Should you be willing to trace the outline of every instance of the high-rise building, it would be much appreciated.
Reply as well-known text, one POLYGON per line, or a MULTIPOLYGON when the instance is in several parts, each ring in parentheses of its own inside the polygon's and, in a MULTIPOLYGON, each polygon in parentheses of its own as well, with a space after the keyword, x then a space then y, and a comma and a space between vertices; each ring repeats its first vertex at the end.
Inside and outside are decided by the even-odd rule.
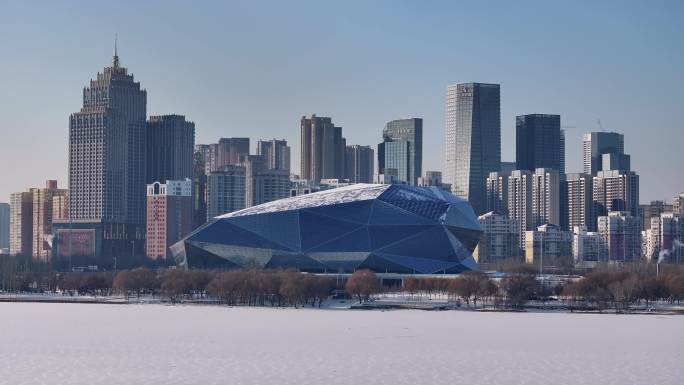
POLYGON ((641 255, 641 226, 640 219, 624 211, 611 211, 606 215, 598 216, 598 231, 601 241, 601 254, 602 261, 630 262, 639 259, 641 255))
POLYGON ((193 221, 193 202, 192 193, 193 183, 191 179, 187 178, 183 180, 168 180, 164 183, 156 182, 147 185, 147 222, 146 253, 149 258, 156 259, 166 259, 172 257, 169 247, 180 240, 192 231, 193 221))
POLYGON ((594 264, 600 261, 601 251, 601 239, 598 232, 590 232, 586 230, 586 227, 582 226, 575 226, 573 229, 573 240, 572 251, 574 260, 576 264, 587 264, 585 263, 594 264))
POLYGON ((4 203, 0 202, 0 249, 9 249, 10 227, 10 206, 8 203, 4 203))
POLYGON ((546 224, 560 225, 560 177, 557 170, 548 168, 537 168, 533 174, 532 193, 532 206, 533 226, 536 227, 546 224))
POLYGON ((487 210, 493 211, 507 215, 508 213, 508 184, 511 173, 502 171, 500 172, 494 172, 490 173, 486 181, 487 210))
POLYGON ((212 172, 218 169, 217 163, 218 143, 214 143, 212 144, 199 144, 195 146, 195 157, 199 155, 205 167, 205 174, 207 175, 212 172))
POLYGON ((681 214, 684 215, 684 191, 673 198, 673 202, 672 204, 673 208, 673 212, 677 214, 681 214))
POLYGON ((186 121, 184 116, 178 115, 164 115, 162 116, 152 116, 147 120, 146 135, 146 183, 150 184, 157 181, 174 180, 182 180, 193 176, 193 160, 194 148, 195 126, 193 122, 186 121))
POLYGON ((476 214, 481 215, 486 209, 486 179, 490 172, 500 171, 501 161, 500 85, 496 84, 466 83, 447 87, 446 126, 445 146, 446 146, 445 182, 451 184, 454 193, 470 202, 476 214))
POLYGON ((233 211, 240 210, 245 208, 245 166, 227 165, 209 174, 207 180, 207 221, 211 220, 215 217, 233 211))
POLYGON ((193 229, 195 229, 207 222, 207 177, 205 161, 205 157, 200 148, 200 151, 196 151, 194 156, 193 177, 193 229))
POLYGON ((564 187, 566 190, 568 214, 567 217, 567 229, 573 229, 576 227, 585 228, 591 231, 595 230, 595 223, 593 223, 593 183, 591 175, 582 173, 572 173, 567 175, 564 187))
POLYGON ((605 216, 612 211, 628 211, 632 217, 638 217, 639 205, 639 177, 634 171, 626 171, 613 170, 609 171, 598 171, 597 174, 593 179, 593 217, 605 216))
POLYGON ((526 231, 524 238, 525 244, 524 248, 525 254, 525 263, 532 264, 554 265, 560 257, 570 257, 572 254, 572 242, 573 240, 572 233, 563 230, 558 226, 551 224, 546 224, 539 227, 535 230, 526 231))
POLYGON ((606 171, 613 170, 626 171, 630 171, 631 163, 629 155, 624 154, 610 153, 606 153, 601 156, 601 170, 606 171))
MULTIPOLYGON (((68 190, 58 188, 56 180, 47 180, 45 188, 33 188, 29 190, 32 195, 32 250, 31 254, 35 260, 43 262, 48 262, 51 256, 53 230, 52 229, 55 197, 65 198, 68 194, 68 190)), ((63 218, 54 218, 57 219, 65 219, 63 218)))
POLYGON ((216 155, 216 167, 219 168, 228 165, 239 165, 248 154, 249 156, 250 142, 250 138, 238 138, 234 137, 232 138, 220 138, 217 146, 216 155))
POLYGON ((264 140, 259 140, 257 144, 257 155, 263 156, 267 169, 278 170, 284 170, 290 173, 290 148, 287 144, 287 140, 279 140, 274 139, 266 141, 264 140))
POLYGON ((502 161, 500 167, 500 172, 504 175, 509 175, 513 172, 512 171, 516 170, 516 162, 510 161, 502 161))
POLYGON ((672 204, 668 204, 661 200, 654 200, 647 204, 640 204, 639 207, 638 213, 640 217, 642 225, 642 229, 645 230, 650 229, 651 225, 651 218, 660 218, 660 214, 667 212, 675 212, 672 204))
POLYGON ((352 145, 350 146, 346 146, 345 165, 345 173, 344 178, 349 180, 352 183, 372 183, 374 174, 374 151, 370 146, 352 145))
POLYGON ((583 135, 583 157, 584 173, 594 176, 602 169, 602 158, 603 154, 624 154, 624 135, 612 132, 591 132, 583 135))
POLYGON ((657 247, 658 257, 663 256, 664 262, 680 264, 684 262, 684 215, 672 213, 661 213, 658 226, 657 247))
POLYGON ((378 154, 379 174, 385 174, 385 168, 393 168, 397 170, 397 177, 399 182, 413 185, 417 185, 417 180, 422 174, 422 148, 423 122, 421 118, 410 118, 390 121, 385 126, 383 130, 383 141, 378 146, 378 154))
POLYGON ((563 136, 561 130, 560 115, 536 114, 516 116, 516 161, 517 169, 526 170, 533 172, 539 168, 547 168, 556 170, 561 174, 565 174, 564 165, 564 152, 562 148, 564 144, 563 136))
POLYGON ((342 128, 334 125, 330 117, 318 117, 315 114, 308 118, 304 116, 301 119, 301 166, 300 170, 302 178, 310 180, 316 184, 322 179, 339 178, 343 178, 344 170, 344 161, 346 142, 342 135, 342 128))
POLYGON ((474 252, 474 257, 478 263, 493 263, 512 258, 517 258, 520 254, 520 240, 519 227, 515 220, 509 218, 505 215, 493 211, 480 216, 478 219, 483 231, 483 234, 474 252))
MULTIPOLYGON (((532 187, 533 174, 526 170, 514 170, 508 180, 508 214, 510 218, 515 220, 519 227, 518 233, 523 236, 524 232, 533 229, 534 222, 532 214, 532 187)), ((521 239, 521 245, 524 246, 521 239)))
POLYGON ((32 224, 33 220, 33 196, 32 192, 19 192, 11 194, 10 199, 10 254, 14 255, 31 256, 32 252, 32 232, 33 228, 32 224))
POLYGON ((83 106, 80 112, 72 114, 70 118, 69 143, 69 215, 72 220, 92 220, 131 224, 145 226, 145 159, 146 93, 128 72, 126 68, 120 66, 119 58, 115 51, 112 65, 104 69, 83 91, 83 106))
POLYGON ((428 171, 430 170, 424 172, 424 176, 418 178, 418 186, 425 187, 433 187, 431 186, 437 187, 447 192, 451 193, 451 186, 442 182, 442 173, 439 171, 428 171))
POLYGON ((285 198, 290 196, 290 176, 289 171, 281 169, 269 169, 267 160, 261 155, 248 155, 243 159, 243 163, 245 170, 245 206, 250 207, 280 199, 285 198))

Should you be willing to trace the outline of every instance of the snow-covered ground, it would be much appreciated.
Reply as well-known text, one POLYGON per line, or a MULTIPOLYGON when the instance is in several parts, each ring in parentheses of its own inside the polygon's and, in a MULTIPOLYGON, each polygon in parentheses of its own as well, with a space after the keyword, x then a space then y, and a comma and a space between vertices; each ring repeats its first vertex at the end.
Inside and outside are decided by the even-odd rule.
POLYGON ((372 311, 233 308, 214 306, 116 305, 0 303, 0 384, 105 384, 109 385, 150 384, 326 384, 412 384, 681 384, 684 377, 684 316, 544 313, 506 313, 399 311, 372 311))

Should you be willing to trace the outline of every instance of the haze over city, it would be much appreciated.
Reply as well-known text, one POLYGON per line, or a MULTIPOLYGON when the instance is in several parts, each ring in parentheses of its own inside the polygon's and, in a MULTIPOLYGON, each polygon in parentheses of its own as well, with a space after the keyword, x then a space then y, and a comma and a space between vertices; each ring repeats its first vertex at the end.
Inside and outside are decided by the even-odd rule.
POLYGON ((625 152, 631 155, 632 169, 640 175, 640 200, 667 199, 680 190, 684 172, 677 158, 684 135, 681 122, 683 49, 682 2, 590 2, 566 4, 541 2, 509 3, 433 2, 428 5, 410 2, 244 2, 191 4, 179 2, 118 2, 105 10, 76 1, 65 3, 6 3, 0 16, 1 53, 0 100, 2 147, 0 154, 0 201, 7 201, 11 192, 42 185, 46 179, 58 179, 62 187, 67 185, 68 117, 81 107, 82 90, 101 68, 110 64, 114 48, 114 37, 118 32, 120 60, 148 92, 148 115, 180 113, 196 123, 196 143, 214 142, 220 137, 284 138, 291 144, 293 172, 299 172, 299 118, 310 113, 333 117, 335 124, 343 127, 348 143, 376 146, 381 141, 382 127, 389 120, 412 116, 424 118, 424 170, 443 170, 446 85, 471 81, 501 84, 502 160, 515 161, 515 115, 532 113, 559 114, 566 131, 567 172, 582 171, 582 133, 604 129, 625 134, 625 152))

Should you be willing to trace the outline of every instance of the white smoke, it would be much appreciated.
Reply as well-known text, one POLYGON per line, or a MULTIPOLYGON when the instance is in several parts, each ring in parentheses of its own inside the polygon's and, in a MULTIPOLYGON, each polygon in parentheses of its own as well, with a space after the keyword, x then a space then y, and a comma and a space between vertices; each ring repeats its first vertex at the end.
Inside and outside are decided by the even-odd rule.
POLYGON ((665 258, 670 256, 670 255, 676 251, 676 248, 684 248, 684 243, 680 242, 679 239, 674 239, 673 243, 673 247, 670 249, 661 250, 658 257, 657 264, 660 264, 665 258))

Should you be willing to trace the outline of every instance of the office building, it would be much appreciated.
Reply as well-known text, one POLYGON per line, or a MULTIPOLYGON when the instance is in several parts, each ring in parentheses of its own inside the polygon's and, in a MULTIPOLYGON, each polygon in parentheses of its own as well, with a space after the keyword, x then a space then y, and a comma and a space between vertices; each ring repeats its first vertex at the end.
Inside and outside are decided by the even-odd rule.
POLYGON ((600 261, 601 251, 601 238, 599 232, 590 232, 583 226, 575 226, 573 229, 573 240, 572 251, 575 264, 584 265, 593 265, 600 261))
POLYGON ((425 171, 423 176, 418 179, 418 186, 423 187, 436 187, 441 189, 446 192, 451 193, 451 185, 443 183, 442 177, 442 173, 439 171, 425 171))
POLYGON ((490 172, 500 171, 501 161, 500 85, 496 84, 467 83, 449 86, 447 90, 445 153, 445 182, 451 184, 453 192, 458 196, 469 201, 478 215, 484 214, 486 207, 486 179, 490 172))
POLYGON ((275 170, 285 170, 289 175, 290 171, 290 148, 287 144, 287 140, 279 140, 273 139, 267 141, 263 140, 259 140, 257 144, 257 155, 261 155, 264 159, 265 165, 268 169, 275 170))
POLYGON ((423 120, 420 118, 410 118, 390 121, 385 126, 383 130, 383 141, 378 146, 378 154, 379 174, 385 174, 385 168, 392 168, 397 170, 397 180, 403 183, 413 185, 417 185, 417 180, 422 174, 422 152, 423 120))
POLYGON ((582 173, 572 173, 566 175, 566 181, 563 186, 566 189, 565 196, 567 196, 567 229, 573 229, 576 227, 585 228, 589 231, 595 231, 595 224, 593 220, 593 181, 591 175, 582 173))
POLYGON ((560 174, 565 174, 564 163, 564 141, 560 126, 560 115, 536 114, 516 116, 516 161, 517 169, 526 170, 533 172, 539 168, 545 168, 557 170, 560 174))
POLYGON ((192 231, 193 221, 193 200, 192 195, 193 183, 191 179, 187 178, 183 180, 168 180, 164 183, 155 182, 147 186, 147 221, 146 254, 149 259, 166 259, 171 257, 169 247, 180 240, 192 231))
POLYGON ((345 165, 345 170, 344 179, 348 179, 352 183, 372 183, 374 174, 374 151, 370 146, 352 145, 350 146, 346 146, 345 165))
POLYGON ((120 65, 118 56, 115 51, 112 65, 104 69, 83 91, 83 106, 80 112, 70 115, 69 146, 69 217, 74 220, 92 220, 139 225, 144 228, 145 218, 145 162, 146 92, 127 70, 120 65))
POLYGON ((218 146, 217 142, 212 144, 199 144, 195 145, 195 164, 200 158, 205 167, 205 174, 207 175, 213 171, 217 170, 217 160, 218 146))
POLYGON ((478 219, 483 231, 483 234, 474 252, 474 257, 477 262, 481 264, 486 263, 494 263, 508 259, 515 258, 517 259, 520 255, 520 238, 519 227, 515 220, 509 218, 505 215, 493 211, 480 216, 478 219))
POLYGON ((598 171, 602 170, 603 154, 624 154, 624 135, 612 132, 591 132, 583 135, 583 159, 584 173, 596 176, 598 171))
POLYGON ((10 227, 10 206, 8 203, 4 203, 0 202, 0 250, 9 249, 10 227))
POLYGON ((602 261, 617 262, 631 262, 640 259, 642 253, 641 246, 641 224, 639 218, 626 211, 611 211, 606 215, 598 216, 598 231, 601 241, 601 255, 602 261))
POLYGON ((529 264, 542 265, 555 265, 560 257, 570 257, 572 254, 572 242, 573 238, 570 232, 562 230, 559 226, 551 224, 546 224, 539 227, 535 230, 526 231, 524 236, 525 244, 524 248, 525 256, 525 262, 529 264))
POLYGON ((610 153, 606 153, 601 156, 602 163, 601 170, 604 171, 614 170, 623 171, 630 171, 631 163, 630 156, 625 154, 610 153))
POLYGON ((249 155, 250 143, 250 138, 239 138, 233 137, 231 138, 220 138, 217 146, 216 155, 216 167, 220 168, 227 165, 237 165, 241 163, 245 156, 249 155))
POLYGON ((516 171, 516 162, 504 161, 502 161, 500 167, 500 171, 502 175, 510 175, 515 169, 516 171))
POLYGON ((331 118, 327 117, 319 117, 314 114, 309 117, 302 117, 300 122, 301 134, 301 166, 300 170, 302 178, 311 180, 312 182, 317 183, 322 179, 337 178, 343 178, 344 174, 344 161, 346 142, 342 135, 342 128, 334 125, 331 118))
POLYGON ((182 180, 193 176, 193 165, 195 126, 193 122, 186 121, 185 117, 181 115, 163 115, 161 116, 152 116, 147 120, 146 135, 146 183, 150 184, 157 181, 174 180, 182 180))
POLYGON ((593 213, 594 217, 605 216, 612 211, 628 211, 632 217, 638 217, 639 205, 639 177, 634 171, 626 171, 612 170, 610 171, 598 171, 596 176, 593 179, 593 213))
POLYGON ((227 165, 209 174, 207 180, 207 222, 218 216, 245 208, 245 184, 245 166, 227 165))
POLYGON ((33 211, 33 196, 32 192, 19 192, 10 194, 10 255, 32 256, 32 251, 33 211))
POLYGON ((268 167, 267 159, 260 155, 249 155, 244 158, 243 163, 245 170, 245 207, 249 207, 288 197, 290 194, 290 176, 289 171, 281 169, 272 169, 268 167))

